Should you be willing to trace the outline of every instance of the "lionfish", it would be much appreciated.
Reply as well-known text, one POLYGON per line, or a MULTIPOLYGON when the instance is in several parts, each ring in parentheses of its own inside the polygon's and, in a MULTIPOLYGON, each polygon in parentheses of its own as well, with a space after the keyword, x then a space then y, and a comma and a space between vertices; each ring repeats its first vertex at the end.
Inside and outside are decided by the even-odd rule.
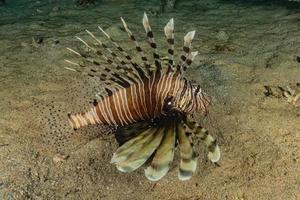
POLYGON ((66 69, 82 73, 86 69, 89 76, 95 77, 108 85, 105 89, 107 96, 101 96, 99 100, 94 100, 92 108, 86 112, 73 114, 68 114, 70 124, 75 130, 88 125, 100 124, 114 127, 116 138, 120 145, 113 155, 111 162, 115 164, 118 170, 122 172, 131 172, 146 164, 145 175, 150 181, 157 181, 166 175, 169 170, 174 157, 174 153, 177 146, 179 147, 180 155, 179 171, 178 176, 180 180, 189 180, 196 169, 197 163, 197 157, 193 147, 191 135, 197 135, 208 147, 208 157, 211 162, 217 162, 220 157, 220 150, 214 138, 202 127, 191 119, 192 114, 197 112, 205 115, 210 101, 208 95, 201 90, 200 85, 194 85, 182 75, 192 63, 198 52, 191 52, 191 44, 196 31, 188 32, 184 37, 183 53, 180 57, 179 64, 175 65, 174 56, 174 22, 173 18, 164 26, 164 31, 169 48, 167 62, 163 63, 158 52, 156 43, 146 14, 144 14, 142 22, 151 48, 153 52, 154 64, 149 64, 149 60, 122 17, 121 20, 130 40, 134 42, 137 51, 141 58, 142 62, 138 63, 108 34, 99 26, 100 31, 107 37, 110 43, 114 46, 118 53, 114 52, 91 32, 86 30, 95 43, 89 44, 80 37, 76 37, 91 52, 96 55, 90 57, 70 48, 66 48, 82 60, 79 62, 64 60, 75 67, 66 69), (101 57, 111 68, 106 67, 101 71, 96 67, 102 67, 97 58, 101 57))

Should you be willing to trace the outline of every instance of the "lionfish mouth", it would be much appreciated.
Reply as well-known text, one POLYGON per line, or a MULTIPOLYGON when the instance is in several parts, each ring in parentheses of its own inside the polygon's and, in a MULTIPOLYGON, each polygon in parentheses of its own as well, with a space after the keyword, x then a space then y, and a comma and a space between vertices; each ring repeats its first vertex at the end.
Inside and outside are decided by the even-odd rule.
POLYGON ((179 180, 189 180, 197 167, 197 159, 192 142, 192 136, 199 136, 208 147, 208 159, 216 163, 220 157, 220 151, 215 139, 206 130, 196 123, 188 120, 190 114, 196 112, 207 112, 208 100, 198 85, 195 89, 190 82, 184 77, 184 73, 190 66, 198 52, 192 52, 192 41, 196 31, 189 31, 184 38, 183 51, 176 66, 174 60, 174 19, 170 20, 164 28, 164 32, 169 46, 168 53, 168 62, 166 66, 166 70, 162 67, 163 63, 160 58, 152 31, 146 14, 144 14, 143 23, 152 52, 155 69, 153 68, 141 47, 123 19, 121 18, 124 27, 129 37, 133 42, 143 63, 138 63, 99 26, 100 31, 106 36, 117 52, 112 51, 109 46, 100 41, 92 32, 87 31, 95 43, 91 44, 78 37, 76 38, 91 51, 91 57, 80 53, 70 48, 66 48, 78 57, 82 62, 64 60, 75 68, 66 67, 66 69, 83 74, 86 74, 104 84, 107 95, 99 97, 99 101, 95 100, 91 109, 86 112, 68 115, 70 124, 75 129, 89 125, 100 124, 116 127, 116 138, 120 146, 113 155, 111 162, 115 164, 118 170, 125 172, 134 171, 146 163, 150 163, 145 170, 145 175, 149 180, 156 181, 162 178, 169 170, 174 157, 175 149, 178 145, 180 153, 179 180), (98 61, 99 57, 112 67, 107 67, 98 61))

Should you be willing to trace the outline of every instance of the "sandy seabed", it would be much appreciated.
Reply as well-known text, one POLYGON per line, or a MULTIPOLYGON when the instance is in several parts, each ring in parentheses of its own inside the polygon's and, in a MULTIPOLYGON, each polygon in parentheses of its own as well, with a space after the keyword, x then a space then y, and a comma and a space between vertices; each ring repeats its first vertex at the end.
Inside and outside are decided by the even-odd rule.
MULTIPOLYGON (((300 81, 300 10, 296 2, 275 1, 274 3, 264 1, 247 3, 240 1, 178 1, 175 9, 161 13, 159 7, 152 1, 105 1, 83 8, 57 1, 17 1, 0 7, 0 136, 0 199, 149 199, 230 200, 234 199, 245 200, 259 199, 264 200, 300 200, 300 102, 290 103, 276 86, 295 88, 300 81), (132 30, 141 41, 145 40, 144 31, 141 24, 142 14, 147 10, 161 54, 165 56, 167 47, 163 33, 163 27, 170 18, 174 16, 177 47, 179 50, 184 34, 188 31, 196 29, 197 33, 193 46, 200 54, 186 74, 189 78, 198 81, 212 97, 213 101, 209 116, 202 120, 202 124, 218 139, 222 152, 222 157, 219 166, 209 163, 206 158, 206 149, 200 144, 195 146, 199 155, 197 172, 190 181, 180 182, 177 177, 178 159, 174 161, 171 169, 165 178, 156 183, 150 182, 145 178, 143 169, 127 174, 120 173, 109 161, 117 145, 112 135, 101 135, 95 126, 74 134, 69 130, 64 121, 66 112, 85 110, 93 96, 103 89, 102 85, 64 69, 63 59, 71 57, 65 48, 79 45, 74 36, 86 37, 85 28, 95 32, 99 24, 124 47, 134 54, 134 47, 121 27, 119 16, 125 17, 132 30), (274 90, 267 92, 265 86, 270 86, 274 90)), ((104 36, 98 33, 99 38, 104 40, 104 36)))

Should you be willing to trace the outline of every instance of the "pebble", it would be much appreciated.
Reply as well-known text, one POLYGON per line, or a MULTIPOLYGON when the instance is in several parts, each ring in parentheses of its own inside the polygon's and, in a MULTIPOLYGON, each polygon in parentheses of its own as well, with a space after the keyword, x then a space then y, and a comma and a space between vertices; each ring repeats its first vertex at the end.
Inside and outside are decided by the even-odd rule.
POLYGON ((53 10, 51 11, 56 12, 60 10, 60 7, 56 6, 51 9, 53 10))
POLYGON ((216 34, 216 37, 218 40, 227 42, 229 40, 229 36, 228 35, 225 31, 221 30, 217 32, 219 33, 216 34))

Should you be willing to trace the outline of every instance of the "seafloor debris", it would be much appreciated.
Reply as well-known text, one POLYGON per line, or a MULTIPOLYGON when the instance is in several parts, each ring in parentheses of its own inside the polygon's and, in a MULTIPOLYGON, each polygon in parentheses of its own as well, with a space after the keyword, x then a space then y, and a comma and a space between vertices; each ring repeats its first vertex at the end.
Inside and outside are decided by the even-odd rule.
POLYGON ((223 53, 224 52, 231 52, 236 50, 232 47, 230 47, 226 44, 228 44, 229 36, 225 31, 221 30, 217 32, 215 36, 218 41, 218 42, 215 46, 215 51, 223 53))
POLYGON ((152 8, 147 8, 146 10, 149 16, 155 17, 159 17, 162 13, 163 12, 163 8, 155 7, 150 7, 152 8))
POLYGON ((228 35, 225 31, 221 30, 219 31, 218 31, 216 35, 216 39, 218 39, 220 41, 227 42, 229 40, 229 36, 228 35))
POLYGON ((53 158, 53 162, 55 163, 59 163, 64 161, 69 158, 69 156, 60 154, 56 154, 53 158))
POLYGON ((264 87, 266 91, 264 92, 265 96, 270 97, 280 98, 284 98, 290 103, 297 107, 299 107, 300 105, 300 84, 299 82, 294 86, 288 86, 284 87, 278 86, 264 86, 264 87))
POLYGON ((77 5, 84 6, 92 4, 95 4, 96 2, 96 0, 77 0, 76 3, 77 5))
POLYGON ((162 12, 169 11, 174 9, 177 1, 175 0, 161 0, 161 6, 162 12))
POLYGON ((37 48, 43 43, 44 39, 43 37, 39 36, 35 37, 32 37, 32 46, 36 48, 37 48))

